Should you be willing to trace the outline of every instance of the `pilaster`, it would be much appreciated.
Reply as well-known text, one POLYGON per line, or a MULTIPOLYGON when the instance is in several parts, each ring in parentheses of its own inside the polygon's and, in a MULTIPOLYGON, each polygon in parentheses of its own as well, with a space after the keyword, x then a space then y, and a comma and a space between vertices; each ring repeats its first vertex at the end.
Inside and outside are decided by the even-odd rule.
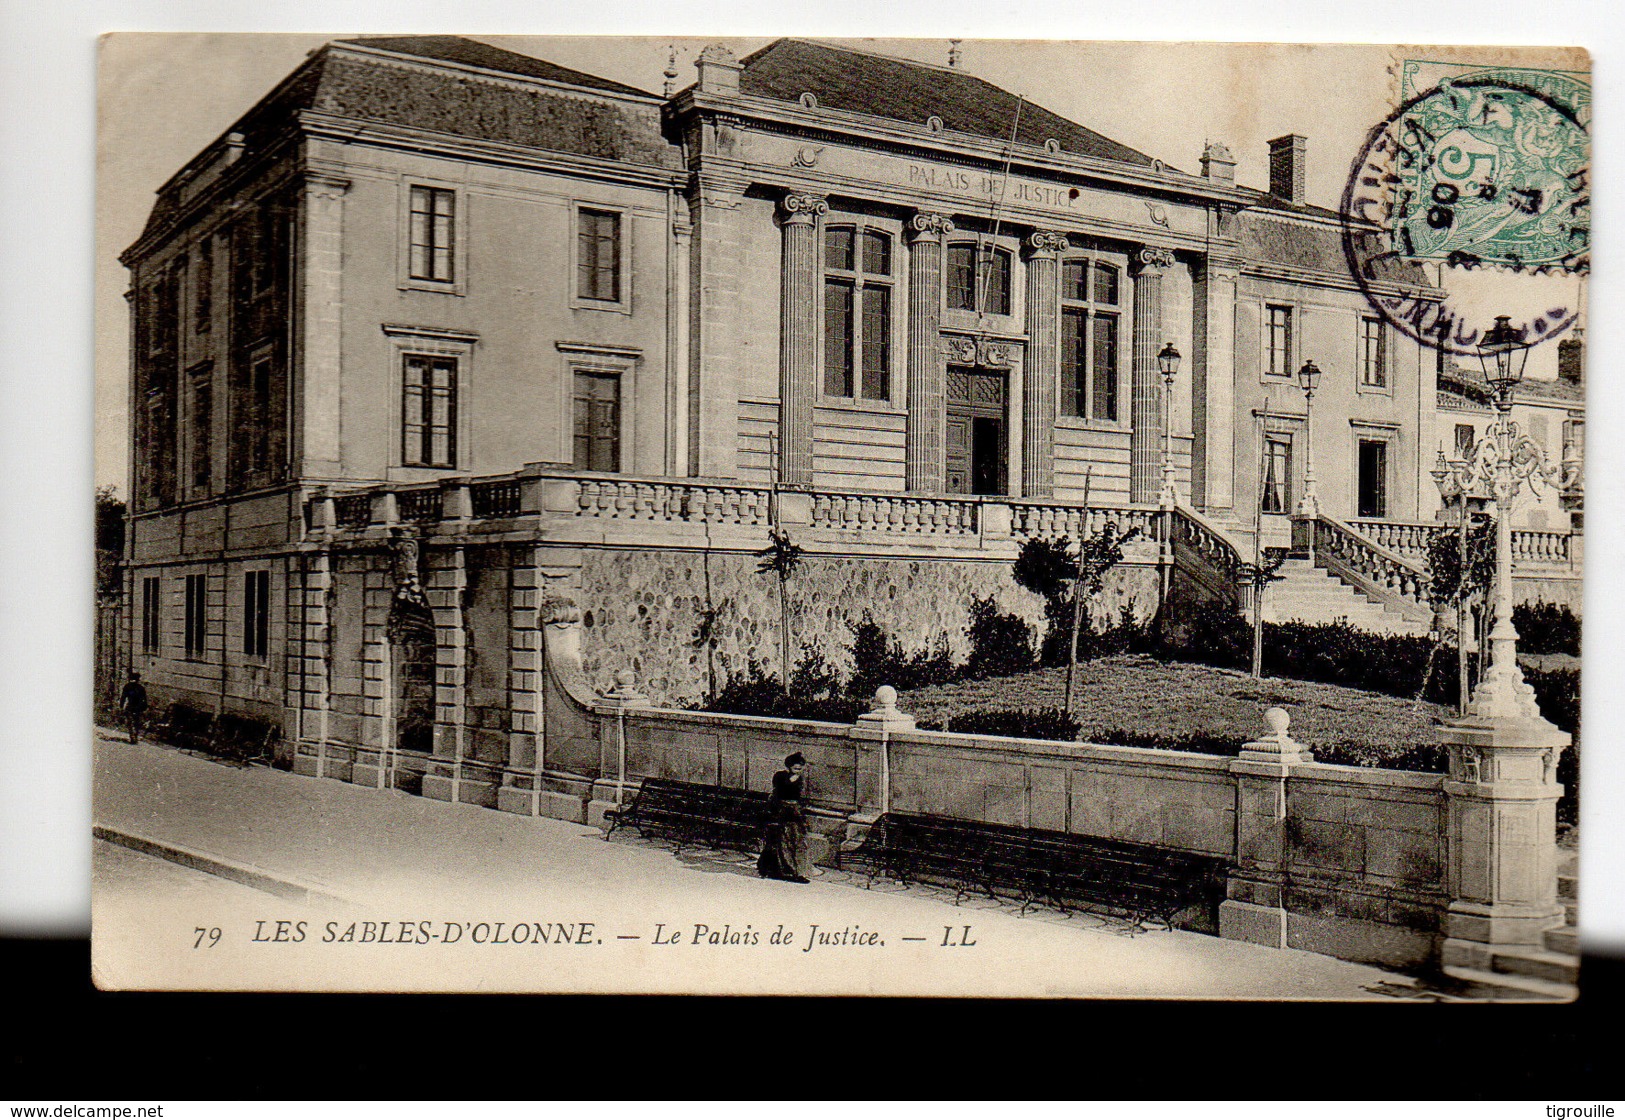
POLYGON ((703 174, 690 201, 694 232, 689 255, 692 298, 689 305, 688 438, 689 474, 724 478, 736 476, 738 433, 740 348, 738 327, 745 237, 744 202, 745 181, 703 174))
POLYGON ((946 432, 945 365, 941 349, 940 330, 943 300, 943 237, 954 229, 952 221, 940 214, 921 212, 912 216, 908 223, 909 249, 908 348, 908 409, 906 439, 906 489, 910 492, 936 493, 943 489, 946 432))
POLYGON ((1029 252, 1027 270, 1027 350, 1023 367, 1023 428, 1021 493, 1028 497, 1052 497, 1054 490, 1054 443, 1059 372, 1059 254, 1068 244, 1065 233, 1039 230, 1025 239, 1029 252))
POLYGON ((331 601, 333 590, 332 554, 324 550, 303 555, 299 566, 291 576, 287 592, 290 644, 288 679, 291 693, 289 706, 298 708, 298 739, 314 757, 307 764, 296 746, 295 771, 318 777, 329 777, 329 763, 331 692, 331 601))
POLYGON ((436 641, 435 717, 432 768, 423 775, 423 796, 490 806, 495 804, 495 784, 486 779, 470 780, 464 772, 467 749, 466 673, 468 639, 464 607, 467 587, 466 556, 462 546, 427 551, 424 558, 427 569, 425 596, 434 618, 436 641))
POLYGON ((1174 264, 1173 251, 1164 248, 1146 247, 1139 250, 1136 258, 1138 267, 1134 287, 1134 319, 1131 394, 1130 501, 1136 505, 1156 502, 1160 490, 1163 423, 1162 382, 1157 355, 1164 342, 1163 307, 1163 287, 1165 270, 1174 264))
POLYGON ((1235 357, 1234 326, 1239 262, 1209 256, 1198 270, 1194 284, 1192 416, 1194 440, 1192 451, 1192 503, 1207 513, 1226 513, 1234 508, 1235 357))
POLYGON ((813 439, 814 409, 818 388, 818 338, 822 302, 820 296, 821 264, 820 219, 828 210, 828 203, 817 195, 793 193, 781 200, 783 240, 779 424, 780 480, 789 485, 810 485, 813 480, 813 439))
POLYGON ((340 423, 342 397, 341 370, 343 287, 342 231, 344 198, 350 181, 327 174, 310 173, 304 183, 297 289, 299 344, 293 349, 299 372, 294 381, 301 444, 296 461, 302 463, 301 472, 307 476, 330 476, 338 474, 341 466, 340 423))

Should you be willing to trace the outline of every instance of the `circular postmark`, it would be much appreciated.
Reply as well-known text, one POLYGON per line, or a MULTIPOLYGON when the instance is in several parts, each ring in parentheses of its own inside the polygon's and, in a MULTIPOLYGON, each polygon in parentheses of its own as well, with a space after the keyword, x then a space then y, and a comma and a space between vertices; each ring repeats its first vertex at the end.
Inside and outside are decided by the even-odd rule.
POLYGON ((1411 97, 1372 130, 1352 166, 1340 209, 1343 248, 1350 272, 1372 307, 1397 330, 1421 343, 1454 354, 1475 356, 1496 315, 1512 312, 1513 328, 1529 346, 1562 333, 1576 322, 1579 302, 1575 280, 1590 269, 1589 90, 1577 81, 1549 73, 1492 69, 1446 79, 1411 97))

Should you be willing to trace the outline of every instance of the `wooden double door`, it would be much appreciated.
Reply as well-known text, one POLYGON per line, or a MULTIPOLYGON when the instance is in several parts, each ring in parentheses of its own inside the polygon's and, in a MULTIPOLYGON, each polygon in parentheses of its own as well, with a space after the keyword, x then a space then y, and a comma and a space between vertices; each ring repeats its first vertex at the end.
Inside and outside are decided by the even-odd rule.
POLYGON ((1008 381, 1005 372, 973 367, 949 366, 947 372, 945 451, 946 455, 945 483, 948 493, 1007 494, 1009 445, 1008 434, 1008 381))

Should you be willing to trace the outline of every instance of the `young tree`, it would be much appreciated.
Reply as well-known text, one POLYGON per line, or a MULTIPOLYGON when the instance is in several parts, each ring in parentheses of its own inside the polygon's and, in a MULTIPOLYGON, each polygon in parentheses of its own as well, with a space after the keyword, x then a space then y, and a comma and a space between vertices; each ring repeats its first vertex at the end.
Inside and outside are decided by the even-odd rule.
MULTIPOLYGON (((1495 577, 1495 519, 1483 513, 1474 513, 1466 535, 1465 549, 1459 525, 1435 533, 1428 547, 1428 596, 1434 603, 1454 607, 1457 613, 1458 709, 1464 713, 1468 704, 1470 687, 1467 651, 1467 618, 1476 618, 1478 630, 1488 623, 1487 599, 1495 577)), ((1484 644, 1481 639, 1477 644, 1482 656, 1484 644)))
POLYGON ((782 685, 787 696, 792 669, 789 655, 790 643, 788 616, 787 583, 802 561, 803 549, 793 543, 787 531, 776 527, 770 531, 770 544, 755 554, 759 557, 758 573, 772 573, 777 577, 780 620, 781 672, 782 685))
POLYGON ((97 488, 95 495, 95 520, 94 524, 97 586, 99 591, 116 590, 118 569, 124 548, 126 503, 118 495, 116 487, 108 485, 97 488))

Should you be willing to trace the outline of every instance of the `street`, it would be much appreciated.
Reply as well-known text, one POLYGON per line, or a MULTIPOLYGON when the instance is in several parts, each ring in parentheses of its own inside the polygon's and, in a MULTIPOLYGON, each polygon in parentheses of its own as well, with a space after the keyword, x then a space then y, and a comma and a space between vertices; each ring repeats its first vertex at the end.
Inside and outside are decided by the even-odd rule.
POLYGON ((1396 973, 1299 951, 1277 951, 1184 931, 1138 931, 1098 915, 1029 911, 983 899, 954 905, 952 892, 864 880, 831 870, 806 886, 758 879, 749 855, 682 853, 558 820, 528 818, 259 768, 239 768, 153 744, 132 745, 103 736, 95 746, 94 822, 103 836, 94 854, 94 961, 102 987, 290 990, 886 994, 1314 999, 1432 998, 1419 982, 1396 973))

